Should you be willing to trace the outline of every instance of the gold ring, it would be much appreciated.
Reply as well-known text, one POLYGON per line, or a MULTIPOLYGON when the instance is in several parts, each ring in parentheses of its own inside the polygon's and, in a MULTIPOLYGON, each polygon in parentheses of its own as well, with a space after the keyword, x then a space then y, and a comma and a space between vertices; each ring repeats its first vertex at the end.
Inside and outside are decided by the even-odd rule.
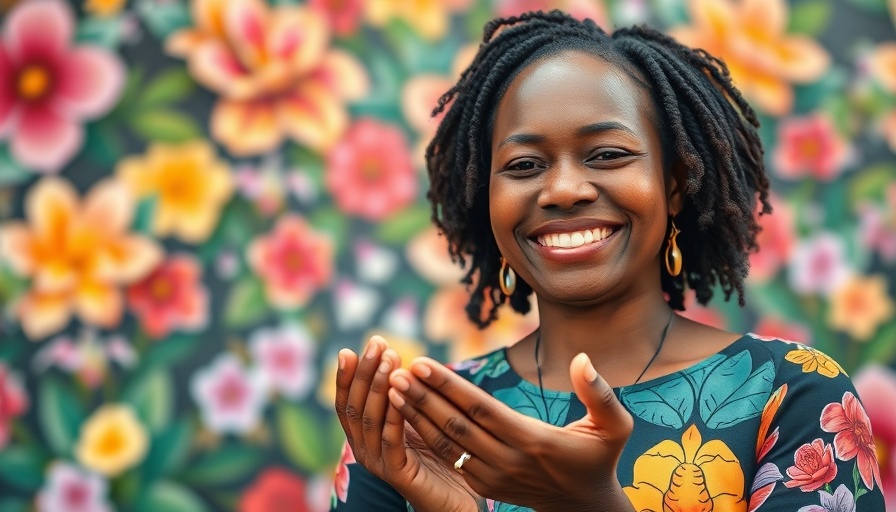
POLYGON ((471 459, 471 455, 466 451, 461 454, 458 460, 454 464, 454 468, 459 472, 463 473, 462 466, 467 460, 471 459))

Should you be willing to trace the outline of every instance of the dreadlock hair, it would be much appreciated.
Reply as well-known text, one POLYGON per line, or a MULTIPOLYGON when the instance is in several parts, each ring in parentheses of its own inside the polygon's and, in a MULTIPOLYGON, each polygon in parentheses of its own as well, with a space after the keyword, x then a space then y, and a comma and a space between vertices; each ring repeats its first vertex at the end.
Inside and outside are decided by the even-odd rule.
POLYGON ((425 153, 431 187, 427 195, 432 207, 432 220, 447 238, 452 260, 469 268, 462 281, 472 293, 466 310, 471 321, 483 328, 496 318, 497 308, 507 300, 518 313, 528 312, 531 286, 518 276, 516 290, 507 298, 498 288, 500 253, 489 224, 488 191, 492 126, 497 105, 509 85, 521 70, 537 59, 566 50, 578 50, 597 55, 620 68, 651 94, 655 124, 659 133, 666 173, 676 164, 686 172, 683 207, 674 220, 681 231, 678 240, 687 269, 675 279, 661 268, 661 284, 672 309, 683 310, 685 284, 696 291, 697 301, 705 305, 713 296, 713 287, 719 283, 727 301, 735 290, 743 306, 743 282, 749 270, 748 251, 757 250, 756 237, 760 229, 754 214, 759 199, 762 215, 772 212, 768 199, 769 180, 765 172, 756 114, 734 86, 724 62, 700 49, 692 49, 647 26, 624 28, 608 34, 591 20, 579 21, 558 10, 497 19, 486 24, 477 55, 455 85, 440 98, 432 116, 447 111, 425 153))

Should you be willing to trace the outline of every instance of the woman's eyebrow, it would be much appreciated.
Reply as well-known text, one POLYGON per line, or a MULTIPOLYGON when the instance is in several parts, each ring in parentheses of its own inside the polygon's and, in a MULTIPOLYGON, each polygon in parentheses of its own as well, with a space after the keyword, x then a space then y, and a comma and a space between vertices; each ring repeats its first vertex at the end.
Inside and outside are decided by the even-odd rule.
POLYGON ((497 150, 509 143, 524 144, 535 144, 545 141, 545 136, 534 134, 524 134, 515 134, 509 136, 499 143, 497 150))
POLYGON ((578 135, 581 136, 616 130, 623 131, 633 136, 636 135, 633 130, 618 122, 614 121, 607 121, 605 122, 601 122, 585 125, 578 130, 578 135))

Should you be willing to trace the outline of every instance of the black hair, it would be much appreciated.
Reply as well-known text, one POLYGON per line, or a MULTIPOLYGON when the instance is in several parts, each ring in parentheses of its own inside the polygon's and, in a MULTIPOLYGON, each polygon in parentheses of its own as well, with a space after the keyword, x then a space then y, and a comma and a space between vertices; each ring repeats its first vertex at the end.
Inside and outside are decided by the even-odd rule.
POLYGON ((768 199, 769 182, 765 171, 756 115, 734 85, 724 62, 700 49, 692 49, 647 26, 618 29, 610 35, 590 20, 579 21, 558 10, 497 19, 486 24, 481 45, 471 65, 461 75, 457 83, 441 97, 432 115, 447 111, 426 151, 433 222, 447 238, 451 259, 469 268, 462 282, 468 285, 472 295, 466 308, 469 318, 480 327, 487 326, 497 316, 497 308, 508 299, 512 308, 521 313, 528 312, 531 286, 519 277, 515 291, 507 298, 499 289, 500 254, 489 223, 488 193, 491 127, 498 102, 514 77, 533 60, 568 49, 590 52, 619 67, 650 93, 667 173, 675 166, 684 172, 684 206, 674 219, 681 232, 677 239, 686 268, 678 277, 672 277, 661 264, 661 284, 671 308, 683 311, 685 285, 695 290, 698 302, 705 304, 713 297, 713 287, 719 283, 727 301, 735 290, 743 306, 743 282, 749 270, 749 251, 758 249, 755 239, 760 229, 755 214, 758 199, 763 214, 772 212, 768 199))

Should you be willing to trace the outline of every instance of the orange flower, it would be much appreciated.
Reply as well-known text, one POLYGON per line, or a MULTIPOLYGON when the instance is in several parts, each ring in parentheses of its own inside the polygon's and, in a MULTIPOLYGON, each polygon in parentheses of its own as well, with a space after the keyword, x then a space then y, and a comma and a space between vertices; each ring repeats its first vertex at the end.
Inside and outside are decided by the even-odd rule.
POLYGON ((30 190, 26 202, 27 222, 14 222, 0 228, 0 257, 4 257, 16 273, 32 279, 31 288, 22 299, 17 311, 26 334, 33 339, 43 338, 64 328, 73 312, 86 323, 104 327, 113 327, 119 322, 123 309, 122 285, 134 283, 152 271, 163 256, 160 247, 149 239, 128 232, 134 209, 133 201, 126 188, 117 182, 109 180, 97 183, 81 203, 72 185, 59 178, 44 178, 30 190))
POLYGON ((467 9, 473 1, 469 0, 415 0, 409 2, 405 0, 369 0, 364 2, 366 7, 365 16, 370 23, 378 27, 383 27, 390 19, 399 18, 405 21, 423 37, 429 40, 436 40, 442 38, 448 31, 450 18, 449 17, 450 12, 458 12, 467 9))
POLYGON ((783 400, 786 395, 788 387, 786 382, 772 394, 765 405, 761 417, 760 426, 757 437, 757 442, 756 451, 757 455, 756 460, 761 460, 774 445, 779 437, 778 427, 767 437, 768 430, 774 417, 777 413, 783 400))
POLYGON ((831 299, 831 308, 828 320, 829 325, 834 328, 846 332, 855 339, 859 341, 868 341, 880 326, 894 316, 894 302, 887 294, 888 285, 884 276, 879 276, 855 277, 845 283, 833 292, 831 299))
POLYGON ((349 122, 344 101, 360 98, 367 90, 367 78, 360 63, 350 54, 329 47, 329 27, 322 13, 304 6, 286 5, 270 7, 260 0, 194 0, 191 4, 196 27, 174 33, 166 43, 169 53, 187 58, 189 70, 198 81, 223 96, 212 112, 211 129, 214 137, 236 155, 254 155, 275 149, 285 136, 318 151, 329 148, 342 134, 349 122))
POLYGON ((809 83, 819 78, 829 65, 830 57, 817 42, 807 37, 786 35, 788 9, 785 0, 689 0, 689 8, 694 24, 670 30, 670 34, 685 45, 702 49, 725 61, 735 84, 745 96, 759 108, 775 116, 787 114, 792 108, 794 95, 790 83, 809 83))
POLYGON ((868 59, 869 67, 872 74, 888 92, 896 94, 896 42, 884 42, 877 46, 868 59))

